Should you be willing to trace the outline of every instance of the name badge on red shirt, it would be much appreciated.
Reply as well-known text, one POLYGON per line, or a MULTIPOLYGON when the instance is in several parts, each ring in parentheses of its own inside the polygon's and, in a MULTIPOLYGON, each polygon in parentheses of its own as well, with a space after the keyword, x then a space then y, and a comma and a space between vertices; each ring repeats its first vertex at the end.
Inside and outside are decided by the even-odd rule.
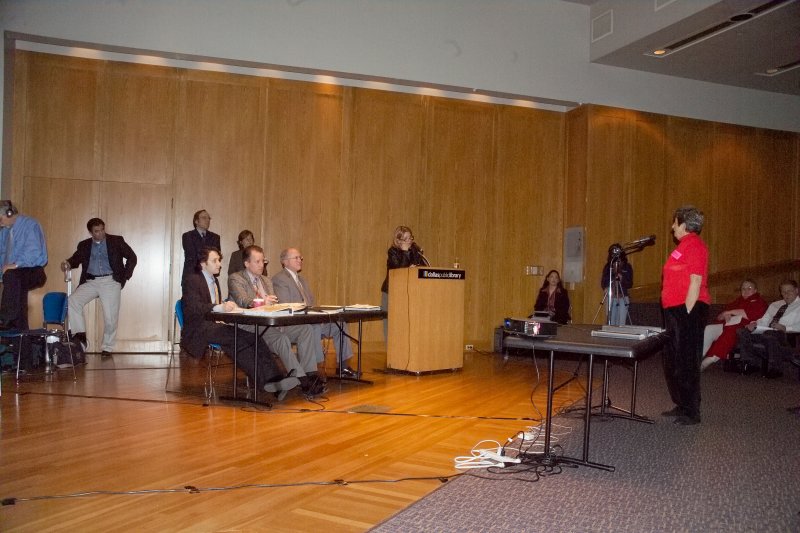
POLYGON ((673 259, 678 260, 682 257, 682 253, 680 252, 676 249, 670 254, 673 259))

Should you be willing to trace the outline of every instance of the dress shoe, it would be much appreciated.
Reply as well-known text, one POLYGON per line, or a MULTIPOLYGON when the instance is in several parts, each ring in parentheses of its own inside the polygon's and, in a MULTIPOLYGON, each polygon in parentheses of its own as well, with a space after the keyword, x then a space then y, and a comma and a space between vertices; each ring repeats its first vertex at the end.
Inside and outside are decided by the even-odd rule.
POLYGON ((290 390, 300 385, 300 380, 295 377, 291 376, 289 377, 285 377, 277 381, 273 381, 267 382, 264 386, 264 391, 274 393, 278 401, 282 401, 287 395, 290 390))
POLYGON ((358 372, 348 366, 336 370, 336 376, 339 376, 348 378, 357 379, 360 377, 358 372))
POLYGON ((701 420, 699 416, 691 416, 683 415, 677 417, 673 422, 674 424, 686 426, 700 424, 701 420))
POLYGON ((684 411, 681 407, 677 406, 669 410, 662 412, 661 415, 665 417, 680 417, 685 415, 684 411))
POLYGON ((800 356, 795 356, 790 359, 791 364, 795 366, 800 367, 800 356))
POLYGON ((300 384, 304 395, 308 398, 313 398, 324 393, 327 389, 316 373, 310 373, 299 378, 300 384))
POLYGON ((88 349, 88 341, 85 332, 78 332, 70 336, 71 340, 79 343, 81 346, 84 352, 88 349))
POLYGON ((701 371, 703 371, 713 364, 719 361, 721 359, 717 356, 713 356, 713 355, 704 358, 701 364, 701 371))
POLYGON ((112 357, 112 352, 105 350, 104 349, 101 353, 101 357, 103 358, 107 358, 112 357))

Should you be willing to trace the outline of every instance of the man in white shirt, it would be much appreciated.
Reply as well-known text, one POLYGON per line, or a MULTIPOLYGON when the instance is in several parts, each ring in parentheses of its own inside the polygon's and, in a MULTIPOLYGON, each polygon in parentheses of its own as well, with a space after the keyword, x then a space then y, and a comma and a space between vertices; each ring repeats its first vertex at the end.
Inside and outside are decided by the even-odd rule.
POLYGON ((765 376, 770 377, 778 377, 782 374, 777 368, 770 369, 770 363, 779 363, 792 357, 792 348, 788 343, 786 333, 800 333, 800 295, 797 282, 793 280, 786 280, 779 285, 782 299, 772 303, 768 308, 766 313, 758 320, 750 323, 739 331, 737 335, 739 344, 740 354, 743 361, 760 359, 756 352, 764 352, 762 369, 765 376))

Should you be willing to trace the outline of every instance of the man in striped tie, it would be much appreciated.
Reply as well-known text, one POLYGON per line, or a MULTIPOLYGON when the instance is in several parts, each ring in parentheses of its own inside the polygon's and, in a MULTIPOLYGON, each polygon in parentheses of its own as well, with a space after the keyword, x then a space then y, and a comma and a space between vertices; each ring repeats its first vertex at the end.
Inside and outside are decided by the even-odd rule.
POLYGON ((782 299, 772 303, 765 314, 758 320, 750 323, 738 332, 740 354, 743 361, 758 360, 757 352, 764 353, 762 368, 766 377, 778 377, 782 374, 778 368, 770 368, 770 364, 780 364, 783 360, 791 358, 793 354, 787 338, 787 333, 800 333, 800 300, 797 281, 789 279, 781 283, 780 288, 782 299))
MULTIPOLYGON (((314 295, 305 277, 300 274, 303 268, 304 259, 298 248, 287 248, 282 251, 280 257, 283 270, 272 277, 276 294, 283 303, 305 303, 309 308, 317 305, 314 295)), ((330 339, 337 355, 337 367, 336 374, 343 377, 354 378, 360 377, 355 370, 350 367, 349 362, 353 355, 347 324, 343 324, 341 330, 336 323, 313 324, 316 339, 317 359, 318 363, 324 363, 324 353, 319 339, 330 339)))

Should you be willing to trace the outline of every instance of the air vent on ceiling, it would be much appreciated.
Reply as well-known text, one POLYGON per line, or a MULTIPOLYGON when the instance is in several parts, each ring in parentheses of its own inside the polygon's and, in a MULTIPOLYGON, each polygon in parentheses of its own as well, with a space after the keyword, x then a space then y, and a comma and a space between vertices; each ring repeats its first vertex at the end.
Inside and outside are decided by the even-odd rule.
POLYGON ((609 10, 591 20, 591 42, 593 43, 613 33, 613 10, 609 10))

